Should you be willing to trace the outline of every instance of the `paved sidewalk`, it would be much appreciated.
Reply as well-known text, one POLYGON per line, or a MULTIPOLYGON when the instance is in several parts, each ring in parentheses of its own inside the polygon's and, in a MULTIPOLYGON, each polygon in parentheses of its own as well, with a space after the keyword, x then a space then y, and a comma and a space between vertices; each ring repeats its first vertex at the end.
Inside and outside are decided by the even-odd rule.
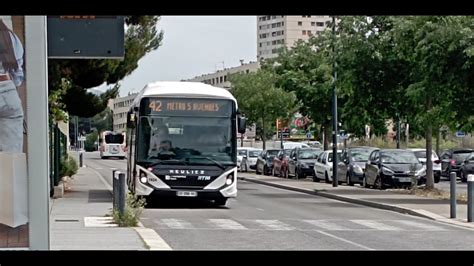
POLYGON ((118 227, 110 222, 104 224, 103 220, 109 220, 112 218, 106 216, 111 214, 112 202, 112 196, 110 192, 96 173, 87 167, 81 168, 68 185, 71 189, 64 192, 64 197, 51 200, 50 213, 50 250, 148 250, 135 228, 118 227))
POLYGON ((430 219, 474 229, 474 223, 467 223, 467 204, 457 204, 457 219, 450 219, 450 205, 449 200, 434 199, 430 198, 387 191, 383 190, 367 189, 357 185, 351 186, 341 185, 334 187, 330 184, 313 182, 310 178, 303 180, 286 179, 277 177, 258 175, 251 173, 238 173, 240 179, 272 186, 321 196, 377 208, 390 210, 428 218, 430 219))

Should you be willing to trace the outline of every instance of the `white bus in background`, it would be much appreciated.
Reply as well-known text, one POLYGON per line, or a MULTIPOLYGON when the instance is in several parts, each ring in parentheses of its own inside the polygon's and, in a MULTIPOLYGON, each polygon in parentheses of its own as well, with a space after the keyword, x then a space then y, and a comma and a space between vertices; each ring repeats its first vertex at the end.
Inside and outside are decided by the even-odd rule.
POLYGON ((224 89, 201 83, 191 82, 155 82, 147 85, 136 97, 127 116, 127 145, 129 149, 127 169, 127 184, 130 191, 134 194, 150 200, 160 197, 174 198, 179 197, 213 200, 216 205, 225 205, 228 198, 233 198, 237 196, 237 132, 244 133, 246 128, 245 121, 239 114, 236 100, 231 93, 224 89))
POLYGON ((109 131, 105 131, 100 134, 99 143, 99 147, 100 155, 101 159, 106 159, 112 157, 120 158, 121 159, 125 159, 127 150, 126 145, 126 133, 120 133, 109 131))

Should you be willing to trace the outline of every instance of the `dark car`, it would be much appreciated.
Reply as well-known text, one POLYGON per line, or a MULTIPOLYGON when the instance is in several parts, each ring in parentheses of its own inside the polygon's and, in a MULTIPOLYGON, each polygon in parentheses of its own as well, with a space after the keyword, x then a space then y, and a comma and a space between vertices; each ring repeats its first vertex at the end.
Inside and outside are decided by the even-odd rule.
POLYGON ((288 163, 290 154, 292 150, 290 149, 283 149, 285 150, 280 150, 276 157, 273 158, 273 170, 272 172, 273 176, 278 176, 287 178, 288 176, 288 163))
POLYGON ((455 172, 457 177, 462 177, 460 176, 461 170, 460 172, 462 163, 466 160, 465 159, 474 151, 473 149, 453 149, 449 150, 446 150, 442 152, 440 156, 441 162, 441 175, 445 177, 449 178, 450 171, 451 172, 455 172))
POLYGON ((368 187, 374 187, 380 189, 387 187, 411 187, 414 185, 426 182, 426 170, 415 155, 413 151, 400 149, 375 149, 370 155, 366 165, 364 180, 363 186, 368 187))
POLYGON ((370 153, 377 148, 371 147, 352 147, 343 151, 341 156, 341 160, 338 164, 338 171, 337 173, 339 182, 344 182, 348 185, 352 186, 353 184, 357 183, 362 185, 363 183, 364 172, 366 164, 369 158, 370 153))
POLYGON ((467 181, 467 176, 471 174, 473 174, 474 176, 474 152, 472 152, 464 161, 461 166, 460 175, 462 183, 467 181))
POLYGON ((269 175, 272 173, 273 163, 273 158, 277 155, 280 150, 278 149, 269 149, 262 151, 262 152, 257 159, 256 168, 256 174, 260 174, 262 173, 265 175, 269 175))
POLYGON ((311 148, 294 148, 291 153, 288 164, 288 176, 294 176, 299 179, 303 179, 309 176, 313 176, 314 172, 314 165, 319 155, 322 151, 321 149, 311 148))

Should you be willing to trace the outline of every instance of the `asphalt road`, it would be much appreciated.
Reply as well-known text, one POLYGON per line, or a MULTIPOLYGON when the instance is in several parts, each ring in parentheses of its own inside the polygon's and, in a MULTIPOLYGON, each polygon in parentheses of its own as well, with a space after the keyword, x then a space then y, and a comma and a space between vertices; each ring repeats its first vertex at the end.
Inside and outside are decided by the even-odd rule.
MULTIPOLYGON (((229 200, 226 207, 214 207, 211 203, 186 201, 160 203, 146 209, 141 220, 144 226, 154 229, 173 249, 180 250, 431 250, 443 250, 474 249, 474 231, 403 214, 337 201, 330 199, 275 188, 238 180, 238 198, 229 200)), ((111 183, 111 168, 126 169, 126 160, 101 160, 97 153, 85 153, 85 164, 105 177, 106 181, 111 183)))

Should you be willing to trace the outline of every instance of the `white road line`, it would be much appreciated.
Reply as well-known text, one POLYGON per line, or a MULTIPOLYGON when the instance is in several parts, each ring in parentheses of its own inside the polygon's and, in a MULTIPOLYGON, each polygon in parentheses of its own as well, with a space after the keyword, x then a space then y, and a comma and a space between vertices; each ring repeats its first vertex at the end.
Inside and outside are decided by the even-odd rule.
POLYGON ((245 230, 248 229, 241 224, 233 220, 229 219, 209 219, 209 220, 213 225, 223 229, 238 230, 245 230))
POLYGON ((352 241, 339 237, 323 231, 318 230, 316 231, 322 234, 338 240, 345 242, 367 250, 376 250, 369 247, 365 246, 361 244, 356 243, 352 241))
POLYGON ((174 229, 194 229, 194 228, 190 222, 185 221, 181 219, 161 219, 160 222, 164 224, 168 227, 174 229))
POLYGON ((325 220, 302 220, 305 222, 310 224, 324 229, 325 230, 336 231, 351 230, 353 229, 346 228, 332 222, 325 220))
POLYGON ((153 229, 141 227, 134 227, 134 228, 149 248, 151 250, 172 250, 172 248, 156 233, 153 229))
POLYGON ((264 209, 259 208, 255 208, 260 211, 264 211, 264 209))
POLYGON ((389 225, 384 224, 380 222, 372 220, 350 220, 350 221, 367 227, 378 230, 389 231, 399 231, 403 229, 389 225))
POLYGON ((437 226, 429 224, 424 224, 424 223, 407 220, 395 220, 394 222, 400 223, 406 225, 410 227, 416 227, 414 228, 424 229, 428 231, 446 231, 447 229, 437 226))
POLYGON ((287 230, 285 231, 291 230, 295 230, 295 228, 278 220, 255 220, 255 222, 256 222, 262 226, 267 228, 271 230, 287 230))

